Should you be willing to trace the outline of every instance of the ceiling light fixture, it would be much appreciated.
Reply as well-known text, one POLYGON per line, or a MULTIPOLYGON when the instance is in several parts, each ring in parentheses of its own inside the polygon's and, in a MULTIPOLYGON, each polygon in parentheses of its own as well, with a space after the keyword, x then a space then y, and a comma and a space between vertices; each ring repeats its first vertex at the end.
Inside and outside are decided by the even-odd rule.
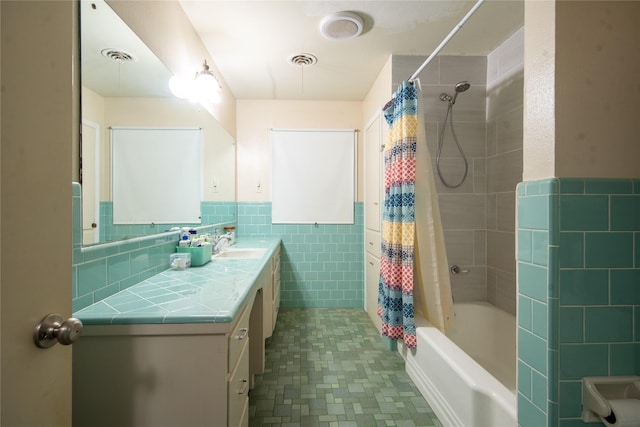
POLYGON ((364 26, 364 21, 358 14, 351 12, 338 12, 323 18, 320 24, 320 32, 326 39, 341 41, 348 40, 357 37, 362 33, 364 26))
POLYGON ((176 76, 172 77, 169 82, 169 86, 172 93, 177 97, 183 99, 189 99, 192 103, 200 102, 207 100, 215 103, 220 101, 220 93, 221 87, 217 78, 214 73, 210 70, 206 60, 203 63, 202 70, 196 72, 193 79, 187 79, 176 76))

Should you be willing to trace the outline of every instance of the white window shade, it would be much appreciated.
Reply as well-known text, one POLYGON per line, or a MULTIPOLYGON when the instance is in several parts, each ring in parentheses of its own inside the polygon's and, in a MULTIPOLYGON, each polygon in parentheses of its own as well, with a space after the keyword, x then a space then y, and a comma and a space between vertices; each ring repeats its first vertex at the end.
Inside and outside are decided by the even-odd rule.
POLYGON ((301 130, 275 129, 271 131, 272 155, 272 223, 353 224, 354 220, 355 178, 355 130, 301 130))
POLYGON ((202 129, 189 128, 111 128, 111 143, 113 220, 114 224, 148 224, 201 223, 200 203, 202 192, 202 129))

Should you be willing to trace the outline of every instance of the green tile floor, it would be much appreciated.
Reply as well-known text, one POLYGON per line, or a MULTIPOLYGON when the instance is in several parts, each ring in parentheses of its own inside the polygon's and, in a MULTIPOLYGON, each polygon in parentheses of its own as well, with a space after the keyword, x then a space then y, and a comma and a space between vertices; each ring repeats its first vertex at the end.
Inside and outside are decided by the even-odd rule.
POLYGON ((255 388, 250 393, 249 426, 369 427, 378 426, 419 427, 443 427, 404 370, 404 362, 398 353, 387 350, 374 326, 366 313, 360 309, 325 308, 281 309, 273 336, 266 341, 265 374, 257 376, 255 388))

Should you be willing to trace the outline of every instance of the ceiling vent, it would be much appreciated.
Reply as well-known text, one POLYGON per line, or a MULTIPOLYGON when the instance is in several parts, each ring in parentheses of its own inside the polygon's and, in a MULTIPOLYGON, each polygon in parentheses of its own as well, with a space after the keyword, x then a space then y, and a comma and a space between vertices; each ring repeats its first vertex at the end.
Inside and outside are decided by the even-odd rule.
POLYGON ((317 63, 317 57, 311 54, 306 53, 302 53, 293 56, 290 58, 290 62, 294 65, 303 66, 309 66, 313 65, 317 63))
POLYGON ((133 56, 125 52, 114 49, 102 49, 101 54, 105 57, 116 62, 127 62, 134 61, 133 56))
POLYGON ((362 33, 364 25, 363 19, 357 14, 350 12, 340 12, 324 17, 320 24, 320 31, 325 38, 339 41, 348 40, 357 37, 362 33))

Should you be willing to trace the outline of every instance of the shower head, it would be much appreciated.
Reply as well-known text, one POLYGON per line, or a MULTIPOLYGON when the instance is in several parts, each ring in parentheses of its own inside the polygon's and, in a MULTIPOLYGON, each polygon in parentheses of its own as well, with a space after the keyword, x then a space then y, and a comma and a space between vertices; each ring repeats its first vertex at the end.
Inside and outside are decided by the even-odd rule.
POLYGON ((455 91, 458 93, 464 92, 470 88, 471 84, 467 81, 462 81, 458 83, 457 83, 455 87, 455 91))
POLYGON ((471 85, 468 81, 461 81, 455 85, 455 93, 453 97, 450 101, 451 105, 455 104, 456 99, 459 93, 465 92, 465 91, 469 89, 471 85))

